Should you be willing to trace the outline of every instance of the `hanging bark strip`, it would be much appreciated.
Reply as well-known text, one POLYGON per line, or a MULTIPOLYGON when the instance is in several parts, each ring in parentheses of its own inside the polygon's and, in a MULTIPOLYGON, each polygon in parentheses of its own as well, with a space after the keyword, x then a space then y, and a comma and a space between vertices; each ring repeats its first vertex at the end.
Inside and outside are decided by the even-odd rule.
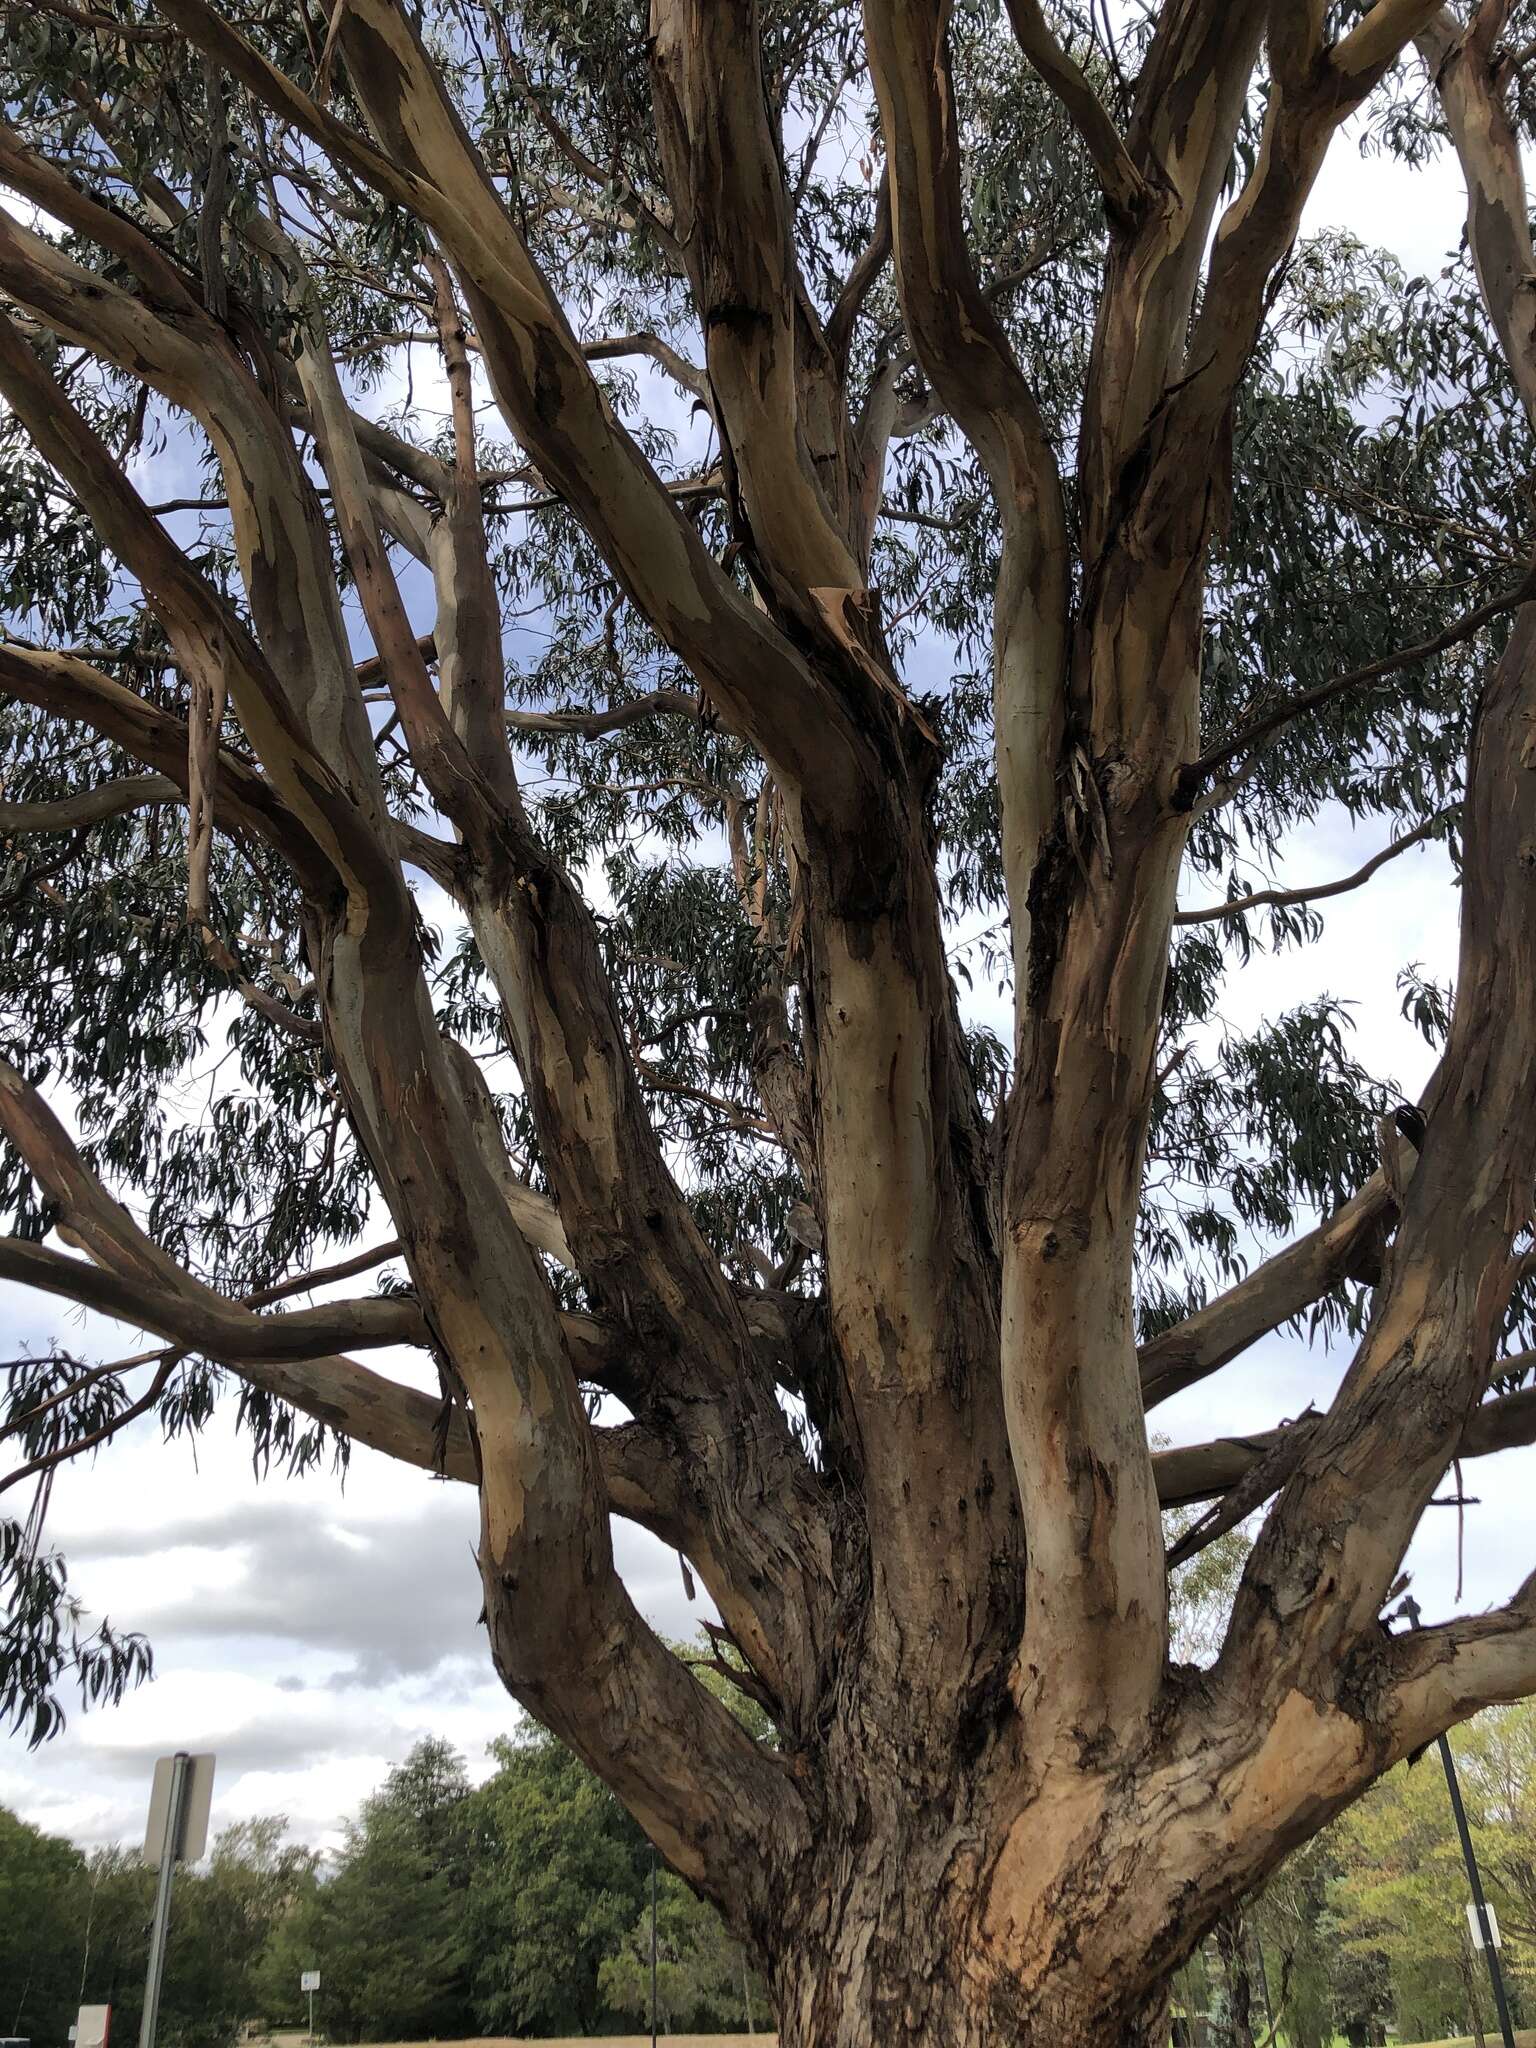
POLYGON ((219 751, 227 698, 226 669, 221 647, 208 667, 195 673, 191 680, 187 770, 188 810, 187 864, 187 911, 189 922, 199 931, 210 931, 210 867, 213 849, 219 751))

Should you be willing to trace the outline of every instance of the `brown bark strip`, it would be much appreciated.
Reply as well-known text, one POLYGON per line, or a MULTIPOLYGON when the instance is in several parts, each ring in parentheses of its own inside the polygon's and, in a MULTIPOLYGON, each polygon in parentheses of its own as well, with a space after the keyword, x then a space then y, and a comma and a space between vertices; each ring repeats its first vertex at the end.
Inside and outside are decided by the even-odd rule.
POLYGON ((198 671, 192 678, 187 779, 188 829, 187 854, 187 916, 196 928, 210 927, 209 881, 215 818, 217 768, 226 699, 226 666, 221 658, 214 667, 198 671))

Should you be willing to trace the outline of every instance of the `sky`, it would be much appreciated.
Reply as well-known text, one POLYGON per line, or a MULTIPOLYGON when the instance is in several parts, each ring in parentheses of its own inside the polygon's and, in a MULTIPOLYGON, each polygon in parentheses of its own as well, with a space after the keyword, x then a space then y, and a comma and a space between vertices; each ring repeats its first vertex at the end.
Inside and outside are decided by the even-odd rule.
MULTIPOLYGON (((229 1416, 219 1416, 194 1444, 163 1445, 154 1426, 140 1426, 93 1465, 66 1467, 56 1479, 49 1538, 69 1558, 72 1587, 89 1610, 151 1637, 157 1677, 113 1709, 71 1713, 65 1734, 37 1751, 0 1737, 0 1803, 85 1845, 141 1840, 154 1758, 180 1747, 217 1753, 213 1826, 257 1815, 286 1814, 296 1838, 334 1846, 342 1820, 423 1735, 454 1742, 477 1777, 488 1769, 487 1745, 516 1725, 517 1711, 493 1676, 478 1616, 473 1493, 358 1449, 343 1482, 330 1472, 258 1482, 229 1416)), ((1420 846, 1384 867, 1364 890, 1323 904, 1324 937, 1308 950, 1255 956, 1231 984, 1225 1013, 1240 1028, 1323 991, 1353 1003, 1358 1056, 1413 1097, 1427 1077, 1430 1051, 1399 1013, 1396 974, 1410 960, 1444 982, 1454 969, 1456 896, 1444 849, 1420 846)), ((1459 240, 1464 197, 1453 164, 1412 172, 1384 157, 1362 157, 1346 134, 1326 165, 1305 226, 1343 226, 1394 251, 1412 273, 1437 270, 1459 240)), ((1176 1443, 1259 1430, 1329 1399, 1346 1359, 1278 1336, 1157 1411, 1153 1425, 1176 1443)), ((1505 1453, 1469 1467, 1462 1610, 1477 1610, 1507 1597, 1536 1557, 1536 1450, 1505 1453)), ((135 1336, 13 1287, 0 1285, 0 1353, 58 1340, 86 1356, 133 1349, 135 1336)), ((676 1556, 622 1521, 614 1526, 620 1566, 641 1610, 670 1637, 690 1636, 707 1610, 689 1600, 676 1556)), ((1383 827, 1329 813, 1289 846, 1277 872, 1288 887, 1347 874, 1380 847, 1383 827)), ((1432 1508, 1408 1561, 1427 1620, 1457 1610, 1457 1515, 1432 1508)), ((413 1362, 382 1353, 370 1362, 405 1379, 413 1362)))

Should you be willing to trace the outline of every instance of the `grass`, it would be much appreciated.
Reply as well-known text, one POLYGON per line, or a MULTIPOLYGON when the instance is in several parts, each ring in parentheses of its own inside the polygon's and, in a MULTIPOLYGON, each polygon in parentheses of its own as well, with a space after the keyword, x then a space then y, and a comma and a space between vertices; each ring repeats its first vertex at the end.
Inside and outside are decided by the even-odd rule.
MULTIPOLYGON (((1473 2036, 1460 2036, 1430 2043, 1412 2044, 1401 2044, 1401 2048, 1474 2048, 1473 2036)), ((1515 2048, 1536 2048, 1536 2029, 1517 2029, 1514 2033, 1515 2048)), ((1489 2048, 1498 2048, 1499 2040, 1497 2024, 1484 2031, 1489 2048)))

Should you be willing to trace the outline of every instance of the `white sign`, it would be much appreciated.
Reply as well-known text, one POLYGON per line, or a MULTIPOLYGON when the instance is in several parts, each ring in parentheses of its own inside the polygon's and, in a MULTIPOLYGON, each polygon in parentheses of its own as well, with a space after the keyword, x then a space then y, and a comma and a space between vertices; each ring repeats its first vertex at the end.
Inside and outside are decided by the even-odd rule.
POLYGON ((307 1993, 319 1990, 320 1986, 320 1974, 318 1970, 306 1970, 301 1973, 301 1990, 307 1993))
MULTIPOLYGON (((173 1861, 196 1862, 206 1850, 215 1758, 212 1754, 185 1755, 180 1824, 172 1850, 173 1861)), ((176 1758, 164 1756, 156 1762, 143 1856, 144 1863, 158 1869, 165 1844, 176 1758)))
MULTIPOLYGON (((1479 1917, 1475 1903, 1469 1902, 1465 1909, 1471 1933, 1472 1946, 1481 1952, 1485 1946, 1479 1917)), ((1491 1944, 1496 1950, 1502 1947, 1502 1941, 1494 1907, 1488 1903, 1485 1907, 1491 1938, 1491 1944)))
POLYGON ((79 2008, 77 2025, 70 2029, 70 2038, 77 2042, 77 2048, 107 2048, 110 2019, 110 2007, 106 2005, 87 2005, 79 2008))

